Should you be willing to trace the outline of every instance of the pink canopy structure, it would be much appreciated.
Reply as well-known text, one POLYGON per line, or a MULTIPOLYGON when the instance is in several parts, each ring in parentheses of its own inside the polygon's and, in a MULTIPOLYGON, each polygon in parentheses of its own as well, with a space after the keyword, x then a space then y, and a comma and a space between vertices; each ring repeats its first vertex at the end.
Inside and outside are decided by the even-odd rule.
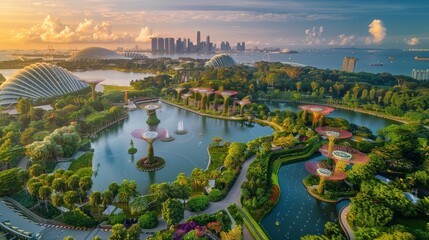
POLYGON ((351 147, 339 145, 334 145, 331 154, 329 154, 329 146, 326 144, 319 148, 319 152, 323 154, 325 156, 332 159, 336 162, 335 172, 344 172, 344 169, 347 164, 352 164, 350 163, 359 164, 363 164, 367 163, 369 160, 369 156, 363 153, 358 150, 351 147))
POLYGON ((82 79, 82 81, 88 84, 91 88, 92 99, 95 100, 96 98, 96 94, 95 89, 96 85, 104 81, 104 79, 100 79, 97 78, 93 79, 82 79))
MULTIPOLYGON (((143 128, 139 128, 141 129, 136 129, 132 131, 131 135, 135 138, 142 140, 146 140, 147 139, 143 138, 144 133, 148 132, 152 132, 151 131, 150 129, 143 128)), ((157 128, 155 132, 157 132, 158 133, 157 138, 158 138, 162 139, 167 137, 168 133, 168 130, 163 128, 157 128)))
POLYGON ((200 109, 202 110, 206 110, 207 108, 207 104, 209 100, 209 96, 214 93, 214 89, 210 88, 198 88, 198 93, 201 94, 201 104, 200 109))
POLYGON ((249 99, 245 98, 245 99, 240 100, 242 101, 238 101, 238 103, 240 106, 240 115, 244 114, 243 113, 243 109, 245 105, 251 104, 251 101, 249 99))
POLYGON ((178 102, 180 99, 180 93, 187 88, 180 87, 177 87, 173 89, 177 92, 176 100, 177 99, 178 102))
POLYGON ((347 177, 346 176, 345 172, 339 172, 333 171, 328 167, 324 166, 321 162, 314 161, 310 161, 305 163, 305 167, 307 171, 314 175, 319 176, 320 180, 318 187, 318 193, 323 195, 324 191, 324 187, 326 183, 326 181, 338 181, 343 180, 347 177))
POLYGON ((305 120, 307 111, 311 112, 313 119, 312 124, 315 128, 320 119, 320 125, 322 124, 322 120, 324 116, 329 114, 334 111, 334 108, 329 107, 321 105, 300 105, 299 107, 304 110, 303 117, 305 120))
POLYGON ((227 114, 228 108, 228 99, 232 96, 236 95, 238 93, 237 91, 229 90, 225 90, 223 91, 216 91, 215 93, 222 96, 224 98, 223 111, 224 114, 227 114))
POLYGON ((330 154, 332 153, 334 144, 336 139, 343 139, 350 138, 352 137, 352 133, 348 131, 344 130, 340 128, 336 128, 327 126, 323 127, 319 127, 315 129, 316 132, 321 135, 325 137, 329 140, 328 145, 328 154, 330 154))

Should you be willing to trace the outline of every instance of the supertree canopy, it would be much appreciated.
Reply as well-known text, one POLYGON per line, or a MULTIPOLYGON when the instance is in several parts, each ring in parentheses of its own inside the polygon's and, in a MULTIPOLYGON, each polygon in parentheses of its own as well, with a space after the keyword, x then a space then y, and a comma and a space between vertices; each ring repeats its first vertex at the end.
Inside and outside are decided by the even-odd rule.
POLYGON ((200 109, 202 110, 206 110, 209 99, 208 99, 210 95, 214 93, 214 89, 210 88, 200 88, 198 89, 198 93, 200 93, 201 97, 201 105, 200 109))
POLYGON ((336 164, 335 171, 336 172, 343 172, 346 165, 353 163, 356 164, 363 164, 368 162, 369 161, 369 157, 365 154, 353 148, 346 146, 338 145, 334 145, 331 154, 329 154, 329 146, 326 144, 319 148, 319 152, 323 154, 325 156, 334 160, 336 164))
MULTIPOLYGON (((144 129, 137 129, 132 132, 132 136, 138 139, 144 140, 147 142, 148 146, 148 151, 147 156, 140 159, 136 164, 138 169, 144 171, 155 171, 160 169, 165 166, 165 161, 163 158, 155 156, 153 147, 153 143, 157 138, 161 138, 161 137, 158 132, 154 131, 148 131, 144 129)), ((163 134, 165 135, 165 131, 163 134)))
POLYGON ((328 138, 329 141, 328 146, 328 154, 331 154, 333 150, 335 140, 338 139, 343 139, 350 138, 352 137, 352 133, 348 131, 344 130, 340 128, 336 128, 327 126, 323 127, 319 127, 315 129, 316 132, 325 137, 328 138))
POLYGON ((216 91, 216 94, 221 95, 224 99, 223 109, 223 113, 226 114, 228 109, 228 99, 232 96, 236 95, 238 93, 237 91, 229 90, 225 90, 223 91, 216 91))
POLYGON ((156 110, 162 108, 162 106, 161 104, 151 103, 150 104, 144 105, 139 105, 139 107, 147 112, 148 116, 148 118, 146 122, 149 126, 157 126, 160 122, 160 121, 157 117, 156 110))
POLYGON ((328 168, 330 167, 325 166, 320 162, 314 161, 310 161, 305 163, 305 167, 307 171, 314 175, 319 176, 320 180, 318 187, 318 193, 323 195, 324 191, 324 187, 326 183, 326 181, 338 181, 343 180, 347 177, 346 176, 345 172, 337 172, 330 169, 328 168))
POLYGON ((307 111, 311 112, 313 120, 312 123, 313 127, 317 127, 316 126, 320 119, 320 126, 322 123, 322 119, 324 116, 329 114, 334 111, 334 108, 329 107, 321 105, 301 105, 300 108, 304 110, 303 117, 304 121, 305 120, 307 111))
POLYGON ((238 103, 240 106, 240 115, 244 114, 243 113, 243 109, 245 105, 250 104, 251 104, 251 101, 249 99, 245 98, 245 99, 240 100, 242 101, 238 101, 238 103))

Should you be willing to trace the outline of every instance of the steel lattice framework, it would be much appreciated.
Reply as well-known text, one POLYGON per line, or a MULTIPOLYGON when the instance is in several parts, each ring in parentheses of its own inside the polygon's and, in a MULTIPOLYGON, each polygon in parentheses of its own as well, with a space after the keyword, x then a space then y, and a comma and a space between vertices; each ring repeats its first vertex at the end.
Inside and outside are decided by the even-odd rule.
POLYGON ((300 105, 299 107, 304 110, 303 117, 304 121, 305 120, 307 111, 308 112, 311 112, 313 119, 312 124, 315 128, 320 119, 334 111, 334 108, 329 107, 321 105, 300 105))

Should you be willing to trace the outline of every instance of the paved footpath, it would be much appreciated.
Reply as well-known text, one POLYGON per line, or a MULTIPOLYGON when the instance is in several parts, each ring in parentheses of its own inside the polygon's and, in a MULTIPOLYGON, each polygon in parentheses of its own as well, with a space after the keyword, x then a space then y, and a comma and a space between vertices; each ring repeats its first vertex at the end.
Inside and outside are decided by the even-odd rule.
POLYGON ((350 204, 348 204, 340 210, 339 217, 339 222, 345 233, 346 233, 347 239, 352 240, 356 239, 355 238, 354 233, 348 222, 346 217, 350 210, 350 204))

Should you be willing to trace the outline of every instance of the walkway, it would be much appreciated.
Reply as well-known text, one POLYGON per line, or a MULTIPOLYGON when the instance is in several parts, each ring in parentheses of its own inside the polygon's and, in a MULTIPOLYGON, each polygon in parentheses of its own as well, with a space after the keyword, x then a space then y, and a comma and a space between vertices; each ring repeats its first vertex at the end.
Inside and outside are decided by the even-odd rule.
POLYGON ((352 229, 347 220, 347 214, 349 213, 350 209, 350 204, 348 204, 340 210, 338 219, 339 219, 340 226, 341 226, 346 235, 347 239, 352 240, 356 239, 355 238, 354 233, 352 229))
POLYGON ((29 160, 27 156, 26 156, 22 158, 21 158, 17 166, 17 167, 21 168, 25 170, 28 168, 28 164, 29 160))

